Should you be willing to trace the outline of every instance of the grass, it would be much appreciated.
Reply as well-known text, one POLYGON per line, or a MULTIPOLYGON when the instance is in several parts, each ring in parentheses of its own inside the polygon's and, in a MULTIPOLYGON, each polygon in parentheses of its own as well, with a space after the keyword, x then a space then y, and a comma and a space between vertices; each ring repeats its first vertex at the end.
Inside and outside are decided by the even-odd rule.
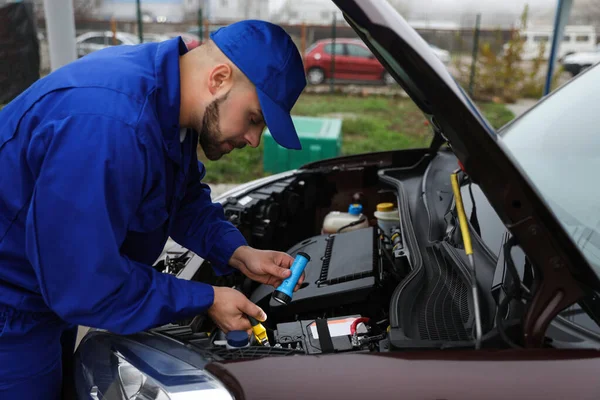
MULTIPOLYGON (((333 116, 343 118, 342 129, 342 155, 358 154, 368 152, 422 147, 428 146, 432 138, 432 132, 420 110, 409 98, 357 97, 334 95, 319 95, 303 94, 292 111, 293 115, 316 116, 333 116)), ((265 176, 262 166, 262 153, 263 149, 262 145, 255 149, 248 148, 235 151, 216 162, 207 161, 199 151, 200 158, 206 165, 207 171, 206 182, 218 183, 243 182, 265 176)), ((494 128, 499 128, 514 118, 514 114, 502 104, 483 103, 478 106, 494 128)))
MULTIPOLYGON (((333 116, 343 118, 342 129, 342 156, 383 150, 414 148, 428 146, 432 138, 432 133, 421 112, 410 99, 395 99, 379 97, 353 97, 337 95, 315 95, 303 94, 292 111, 293 115, 314 116, 333 116)), ((237 150, 215 162, 207 160, 200 150, 198 153, 199 159, 204 162, 207 168, 206 182, 217 183, 231 183, 248 181, 264 176, 262 161, 263 145, 261 140, 261 144, 257 149, 248 148, 237 150)), ((477 105, 495 129, 500 128, 514 118, 513 113, 502 104, 490 103, 481 103, 477 105)), ((0 104, 0 110, 5 105, 0 104)))
POLYGON ((499 129, 500 128, 509 122, 515 117, 513 113, 503 104, 491 103, 481 103, 477 105, 481 111, 495 129, 499 129))

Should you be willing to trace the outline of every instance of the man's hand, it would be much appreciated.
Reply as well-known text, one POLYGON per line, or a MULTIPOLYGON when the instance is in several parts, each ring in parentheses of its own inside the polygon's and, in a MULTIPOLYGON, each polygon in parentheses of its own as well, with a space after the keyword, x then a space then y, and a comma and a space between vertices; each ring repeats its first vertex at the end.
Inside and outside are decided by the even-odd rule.
MULTIPOLYGON (((240 246, 233 254, 230 260, 229 264, 240 271, 249 278, 255 281, 276 287, 280 285, 283 280, 289 277, 291 273, 289 269, 294 261, 293 257, 283 252, 259 250, 246 246, 240 246)), ((297 291, 304 280, 304 272, 298 282, 294 290, 297 291)))
POLYGON ((233 330, 244 330, 250 333, 251 329, 250 323, 246 316, 251 316, 260 321, 265 321, 267 317, 263 310, 252 302, 240 292, 234 289, 225 287, 213 287, 214 291, 214 298, 213 305, 209 308, 208 313, 211 318, 219 328, 225 332, 233 330))

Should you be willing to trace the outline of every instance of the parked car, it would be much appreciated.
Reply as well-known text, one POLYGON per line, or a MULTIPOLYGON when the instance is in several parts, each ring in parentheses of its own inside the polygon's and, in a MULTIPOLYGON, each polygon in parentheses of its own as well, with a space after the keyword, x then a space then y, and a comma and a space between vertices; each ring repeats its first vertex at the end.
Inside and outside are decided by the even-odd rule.
POLYGON ((432 44, 429 44, 429 45, 433 52, 444 64, 448 64, 451 60, 451 56, 449 51, 440 48, 432 44))
POLYGON ((337 80, 379 81, 392 85, 395 81, 365 44, 361 41, 356 39, 338 38, 334 44, 332 39, 319 40, 309 47, 305 53, 304 63, 308 84, 321 84, 332 77, 337 80))
MULTIPOLYGON (((306 50, 304 60, 307 79, 310 84, 320 84, 333 76, 336 80, 345 81, 379 81, 389 85, 397 83, 381 64, 365 44, 361 40, 341 38, 335 40, 335 46, 332 39, 319 40, 306 50), (335 64, 334 72, 332 72, 332 64, 335 64)), ((431 48, 436 56, 446 64, 451 60, 449 52, 430 44, 431 48)))
POLYGON ((597 46, 595 51, 587 52, 580 52, 569 55, 563 58, 561 61, 563 68, 573 76, 577 75, 582 71, 599 62, 600 62, 600 46, 597 46))
POLYGON ((77 53, 78 57, 82 57, 95 51, 115 45, 132 45, 139 44, 139 38, 135 35, 124 32, 117 32, 113 35, 113 31, 91 31, 78 36, 76 39, 77 53))
POLYGON ((153 268, 178 277, 237 288, 266 311, 269 346, 261 346, 254 336, 238 341, 230 340, 204 315, 126 337, 95 329, 84 338, 75 355, 75 381, 79 399, 192 398, 219 399, 343 398, 347 400, 371 398, 430 399, 534 399, 599 398, 600 336, 600 215, 597 179, 600 114, 595 110, 600 102, 600 67, 590 68, 499 131, 494 130, 423 39, 385 0, 334 0, 348 23, 387 71, 403 87, 431 124, 433 140, 428 148, 362 154, 326 160, 241 185, 218 198, 228 219, 239 228, 252 246, 310 255, 305 282, 286 307, 271 298, 273 288, 253 282, 237 274, 217 278, 206 260, 184 248, 170 248, 153 268), (331 211, 345 211, 351 203, 362 205, 361 230, 349 225, 333 234, 320 234, 324 219, 331 211), (383 225, 375 215, 378 211, 396 213, 383 225))

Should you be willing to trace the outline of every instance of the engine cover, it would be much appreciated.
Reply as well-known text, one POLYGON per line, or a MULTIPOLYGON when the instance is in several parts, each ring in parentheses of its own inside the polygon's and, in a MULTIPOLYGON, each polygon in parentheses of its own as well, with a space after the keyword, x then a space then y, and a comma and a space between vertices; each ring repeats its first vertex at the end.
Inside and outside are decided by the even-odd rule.
POLYGON ((308 254, 312 258, 305 268, 305 280, 303 286, 293 295, 292 302, 288 305, 282 305, 270 297, 274 290, 272 286, 262 285, 252 294, 251 300, 256 303, 263 301, 269 296, 269 306, 271 312, 283 312, 288 313, 317 311, 321 309, 356 303, 365 300, 375 284, 375 272, 378 265, 375 248, 375 231, 373 227, 363 229, 332 235, 319 235, 303 241, 291 248, 288 252, 291 256, 295 256, 297 252, 301 251, 308 254))

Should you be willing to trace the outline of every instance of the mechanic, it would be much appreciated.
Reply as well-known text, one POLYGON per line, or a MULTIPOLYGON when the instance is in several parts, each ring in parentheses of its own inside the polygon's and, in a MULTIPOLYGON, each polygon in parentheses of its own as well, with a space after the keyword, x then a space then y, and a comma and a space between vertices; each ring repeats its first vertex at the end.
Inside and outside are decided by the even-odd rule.
POLYGON ((208 185, 201 183, 206 170, 195 154, 198 143, 208 159, 215 160, 239 147, 257 147, 266 124, 279 144, 295 150, 301 147, 289 113, 306 84, 301 56, 287 33, 277 25, 253 20, 232 24, 213 33, 209 42, 188 52, 181 38, 133 46, 117 46, 90 54, 37 81, 0 112, 0 342, 0 399, 57 399, 61 392, 61 348, 67 356, 73 355, 77 324, 127 335, 206 312, 222 330, 251 329, 246 314, 264 322, 266 314, 237 290, 179 279, 151 268, 169 237, 210 261, 218 276, 238 270, 251 279, 276 286, 289 275, 293 258, 286 253, 249 248, 242 234, 226 220, 221 205, 212 202, 208 185))

